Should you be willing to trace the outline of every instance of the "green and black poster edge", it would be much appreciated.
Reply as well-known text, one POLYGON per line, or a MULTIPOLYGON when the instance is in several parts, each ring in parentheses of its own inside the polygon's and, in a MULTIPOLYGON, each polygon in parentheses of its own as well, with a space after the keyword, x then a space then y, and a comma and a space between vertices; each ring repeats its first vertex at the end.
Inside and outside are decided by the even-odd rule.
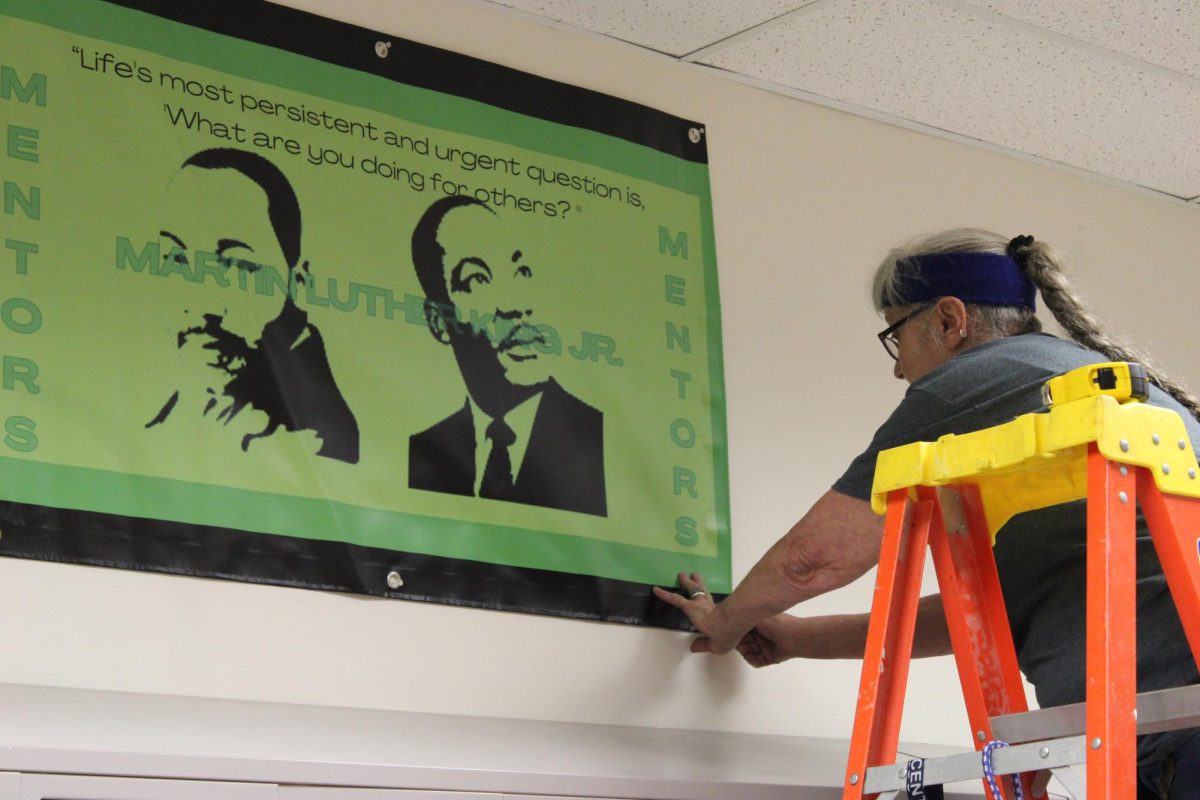
POLYGON ((448 95, 481 102, 519 114, 612 136, 697 164, 708 164, 705 136, 691 137, 692 129, 702 130, 704 126, 644 105, 471 57, 261 0, 208 0, 203 3, 180 3, 169 0, 103 0, 109 3, 216 33, 283 50, 338 66, 448 95), (382 40, 391 44, 386 59, 377 56, 374 45, 382 40))
POLYGON ((678 610, 656 600, 646 584, 575 574, 388 550, 332 541, 321 541, 185 523, 0 501, 0 555, 52 562, 127 569, 464 606, 686 630, 692 627, 678 610), (393 588, 388 581, 390 575, 401 582, 393 588))

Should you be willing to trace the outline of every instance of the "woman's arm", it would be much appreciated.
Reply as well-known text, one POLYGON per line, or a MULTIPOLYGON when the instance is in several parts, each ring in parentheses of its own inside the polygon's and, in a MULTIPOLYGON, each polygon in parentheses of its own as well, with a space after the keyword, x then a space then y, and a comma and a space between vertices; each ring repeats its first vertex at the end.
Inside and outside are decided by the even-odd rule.
MULTIPOLYGON (((737 650, 751 666, 760 667, 780 663, 791 658, 840 659, 857 659, 863 657, 870 614, 835 615, 803 618, 782 613, 760 623, 738 643, 737 650)), ((952 652, 940 595, 929 595, 919 601, 914 641, 913 657, 944 656, 952 652)))
MULTIPOLYGON (((707 593, 690 599, 655 587, 655 594, 662 600, 683 610, 702 636, 692 644, 693 652, 727 653, 759 623, 783 612, 800 602, 848 584, 877 564, 884 520, 872 511, 868 502, 831 490, 826 492, 798 522, 764 554, 730 595, 722 603, 714 605, 707 593)), ((689 594, 704 587, 699 575, 680 575, 680 584, 689 594)))

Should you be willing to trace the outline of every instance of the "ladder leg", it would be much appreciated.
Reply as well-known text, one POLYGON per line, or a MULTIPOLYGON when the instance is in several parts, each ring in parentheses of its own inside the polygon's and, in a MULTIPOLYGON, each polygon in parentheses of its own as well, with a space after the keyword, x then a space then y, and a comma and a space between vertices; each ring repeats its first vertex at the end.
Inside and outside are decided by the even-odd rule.
POLYGON ((1104 458, 1092 442, 1088 454, 1087 569, 1086 733, 1088 752, 1086 772, 1090 797, 1105 800, 1124 800, 1136 795, 1136 749, 1135 496, 1136 479, 1131 470, 1104 458))
POLYGON ((897 490, 890 494, 869 626, 843 795, 844 800, 861 800, 866 767, 893 763, 895 759, 923 569, 932 509, 932 503, 909 504, 906 490, 897 490))
MULTIPOLYGON (((935 517, 931 526, 930 544, 974 742, 977 751, 993 738, 990 719, 995 716, 1028 710, 982 504, 976 487, 963 486, 941 489, 942 520, 935 517)), ((1021 776, 1026 797, 1032 797, 1029 776, 1021 776)), ((918 493, 922 498, 938 490, 921 488, 918 493)))
POLYGON ((1139 468, 1137 484, 1138 500, 1149 525, 1152 538, 1194 657, 1200 668, 1200 540, 1200 498, 1161 494, 1150 473, 1139 468))

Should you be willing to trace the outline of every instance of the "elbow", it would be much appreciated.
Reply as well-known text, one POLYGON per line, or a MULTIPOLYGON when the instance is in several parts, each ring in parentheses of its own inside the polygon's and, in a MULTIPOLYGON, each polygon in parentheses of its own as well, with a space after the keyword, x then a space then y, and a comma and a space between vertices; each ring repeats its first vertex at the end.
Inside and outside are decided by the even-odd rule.
POLYGON ((867 571, 847 561, 845 549, 814 541, 814 537, 799 537, 788 543, 783 553, 782 570, 785 582, 804 599, 824 593, 848 584, 867 571))

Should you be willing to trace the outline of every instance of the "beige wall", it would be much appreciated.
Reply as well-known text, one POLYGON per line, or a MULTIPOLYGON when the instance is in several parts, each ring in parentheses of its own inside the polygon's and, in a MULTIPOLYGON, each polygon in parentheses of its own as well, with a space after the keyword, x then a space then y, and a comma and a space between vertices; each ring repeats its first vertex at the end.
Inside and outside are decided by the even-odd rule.
MULTIPOLYGON (((644 103, 707 124, 725 331, 735 578, 829 485, 903 393, 873 335, 882 326, 866 303, 865 278, 874 261, 897 239, 949 225, 974 224, 1055 241, 1077 256, 1079 284, 1104 320, 1149 347, 1173 370, 1200 387, 1200 355, 1194 342, 1200 279, 1192 259, 1200 250, 1200 211, 1130 190, 750 88, 621 44, 578 36, 451 0, 287 0, 287 4, 644 103)), ((0 570, 0 681, 572 721, 847 737, 858 675, 855 662, 797 663, 755 672, 735 660, 687 656, 685 636, 672 632, 223 582, 5 560, 0 570)), ((923 702, 905 726, 906 739, 965 743, 965 716, 959 711, 952 663, 943 658, 915 666, 910 696, 923 702)), ((806 608, 817 613, 865 610, 871 587, 863 580, 806 608)))

